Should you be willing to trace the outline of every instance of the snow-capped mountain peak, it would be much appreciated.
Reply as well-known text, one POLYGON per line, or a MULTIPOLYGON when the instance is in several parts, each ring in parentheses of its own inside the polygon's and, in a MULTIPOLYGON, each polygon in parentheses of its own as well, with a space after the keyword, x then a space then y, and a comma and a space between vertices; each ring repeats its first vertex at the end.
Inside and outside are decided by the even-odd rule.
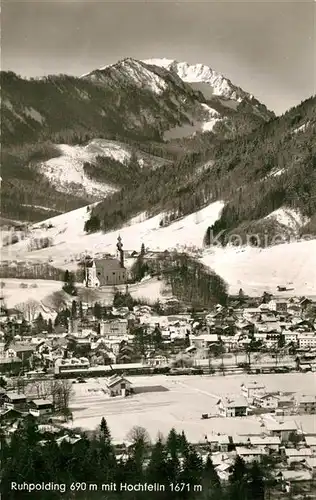
POLYGON ((251 96, 238 87, 234 86, 230 80, 212 69, 208 66, 200 63, 196 64, 190 64, 187 62, 181 62, 174 60, 163 58, 156 58, 152 59, 148 59, 143 61, 145 64, 163 67, 175 73, 184 81, 190 83, 207 83, 212 87, 214 96, 219 96, 236 100, 240 100, 245 97, 251 98, 254 96, 251 96))

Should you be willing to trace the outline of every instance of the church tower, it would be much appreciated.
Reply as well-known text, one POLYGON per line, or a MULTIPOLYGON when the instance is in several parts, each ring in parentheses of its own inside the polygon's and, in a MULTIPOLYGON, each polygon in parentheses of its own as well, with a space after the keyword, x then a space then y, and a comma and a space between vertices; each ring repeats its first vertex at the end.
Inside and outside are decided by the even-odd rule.
POLYGON ((123 247, 122 240, 119 234, 117 241, 117 255, 118 259, 120 262, 121 267, 124 268, 124 252, 123 247))
POLYGON ((96 265, 95 260, 93 260, 91 264, 90 262, 89 265, 86 265, 85 270, 85 283, 86 287, 92 287, 92 288, 101 286, 99 280, 97 276, 96 265))

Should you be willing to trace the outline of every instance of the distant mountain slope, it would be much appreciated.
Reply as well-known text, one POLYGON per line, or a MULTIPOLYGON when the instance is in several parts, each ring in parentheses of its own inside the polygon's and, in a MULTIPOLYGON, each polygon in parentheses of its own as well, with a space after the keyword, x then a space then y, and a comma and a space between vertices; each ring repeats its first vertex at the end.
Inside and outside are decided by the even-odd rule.
MULTIPOLYGON (((246 134, 274 115, 267 111, 258 116, 257 101, 252 105, 249 95, 238 90, 238 106, 222 105, 225 95, 221 96, 221 101, 207 98, 202 92, 183 80, 175 71, 128 58, 101 70, 95 70, 81 78, 64 75, 53 75, 38 79, 25 80, 11 72, 1 72, 2 102, 2 163, 3 167, 2 204, 3 216, 10 219, 36 221, 57 213, 75 209, 113 191, 128 185, 128 172, 132 184, 144 179, 137 168, 117 174, 120 168, 111 154, 112 162, 90 161, 86 154, 89 142, 97 138, 121 143, 131 147, 144 163, 166 164, 166 160, 182 154, 186 147, 183 143, 193 145, 191 135, 202 136, 205 131, 208 136, 202 139, 205 143, 246 134), (160 162, 146 157, 145 153, 162 157, 160 162)), ((142 173, 147 176, 146 167, 142 173)))
POLYGON ((226 204, 220 219, 213 228, 216 233, 223 231, 225 237, 237 229, 243 236, 248 232, 269 230, 275 233, 275 228, 270 220, 261 221, 272 212, 283 207, 299 210, 302 216, 309 219, 308 230, 316 234, 315 220, 316 208, 316 158, 315 154, 316 98, 311 98, 283 115, 263 125, 247 136, 241 137, 211 145, 207 151, 189 155, 177 164, 177 168, 171 170, 163 169, 153 172, 132 194, 126 190, 107 199, 94 208, 93 215, 99 219, 100 225, 94 225, 107 231, 118 226, 139 212, 158 213, 166 210, 169 214, 163 224, 198 210, 206 204, 219 200, 225 200, 226 204))

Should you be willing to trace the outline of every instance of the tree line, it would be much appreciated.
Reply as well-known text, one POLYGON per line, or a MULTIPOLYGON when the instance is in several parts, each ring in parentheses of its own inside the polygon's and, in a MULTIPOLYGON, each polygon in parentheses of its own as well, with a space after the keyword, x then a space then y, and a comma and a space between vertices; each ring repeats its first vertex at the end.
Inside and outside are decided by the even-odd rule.
MULTIPOLYGON (((107 422, 103 417, 96 431, 89 436, 81 432, 81 439, 73 444, 64 440, 58 444, 55 436, 47 431, 44 435, 39 432, 38 425, 34 417, 28 416, 21 422, 9 441, 1 436, 2 461, 1 484, 1 492, 7 500, 30 498, 28 491, 13 491, 11 482, 24 483, 51 483, 65 485, 65 492, 62 496, 66 499, 75 498, 81 499, 104 498, 111 500, 118 498, 133 500, 150 499, 223 500, 264 500, 265 496, 267 471, 257 463, 247 465, 238 456, 231 468, 228 483, 221 483, 210 454, 204 462, 197 451, 188 441, 184 433, 177 433, 173 428, 165 439, 161 434, 152 443, 146 430, 141 427, 134 427, 127 435, 130 446, 121 448, 120 457, 115 449, 107 422), (119 484, 134 485, 157 484, 161 485, 166 489, 154 492, 120 491, 119 484), (117 484, 117 491, 101 492, 101 484, 117 484), (94 488, 89 491, 89 484, 99 485, 98 491, 94 488), (87 488, 75 487, 86 483, 87 488)), ((51 499, 62 497, 59 491, 42 491, 32 491, 32 498, 51 499)))

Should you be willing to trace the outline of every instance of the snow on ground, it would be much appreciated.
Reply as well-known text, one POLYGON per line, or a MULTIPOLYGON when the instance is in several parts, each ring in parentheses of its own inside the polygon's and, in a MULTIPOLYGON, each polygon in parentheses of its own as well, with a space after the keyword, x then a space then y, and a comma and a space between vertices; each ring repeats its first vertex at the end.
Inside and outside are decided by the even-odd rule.
POLYGON ((192 124, 185 124, 171 128, 164 133, 164 140, 178 139, 193 136, 198 132, 209 132, 213 130, 215 125, 221 120, 222 123, 223 119, 219 113, 203 102, 201 105, 203 109, 203 119, 192 119, 192 124))
POLYGON ((165 227, 160 227, 160 222, 164 214, 146 219, 146 214, 135 217, 123 228, 104 234, 100 232, 88 235, 84 231, 84 221, 90 217, 86 207, 52 218, 47 221, 36 224, 33 231, 33 237, 48 237, 53 239, 54 246, 33 252, 28 252, 28 239, 4 248, 2 258, 4 260, 11 259, 45 261, 52 259, 52 265, 59 267, 64 267, 66 261, 76 257, 86 251, 91 254, 102 253, 116 253, 115 247, 118 235, 122 237, 124 250, 139 250, 142 243, 151 250, 180 249, 188 249, 192 247, 202 247, 203 240, 207 227, 212 225, 219 217, 223 207, 223 202, 215 202, 193 214, 187 216, 165 227), (43 228, 49 223, 54 226, 49 229, 43 228))
MULTIPOLYGON (((104 182, 100 182, 87 176, 84 171, 84 163, 88 162, 93 164, 98 156, 108 157, 122 163, 122 169, 131 156, 131 149, 128 145, 119 142, 102 139, 94 139, 84 146, 78 145, 74 146, 62 144, 55 146, 60 150, 61 156, 53 158, 42 163, 38 168, 60 192, 72 193, 82 195, 87 194, 95 198, 100 197, 116 191, 116 188, 104 182)), ((144 153, 138 153, 138 158, 141 166, 146 165, 155 168, 166 162, 166 160, 144 153)))
MULTIPOLYGON (((125 441, 130 429, 134 426, 141 426, 147 429, 152 439, 156 438, 159 431, 166 435, 173 427, 179 432, 184 431, 191 442, 205 441, 205 435, 223 433, 231 435, 242 434, 247 435, 254 434, 258 435, 262 433, 261 421, 258 417, 224 418, 219 417, 206 420, 201 419, 202 413, 216 414, 216 404, 222 395, 240 395, 240 384, 254 380, 264 383, 268 391, 277 391, 305 393, 308 386, 308 394, 316 394, 315 374, 296 374, 264 375, 249 376, 245 375, 211 376, 192 376, 172 377, 161 375, 146 377, 128 377, 134 387, 155 386, 161 386, 169 390, 162 392, 148 392, 134 395, 124 399, 108 398, 102 391, 104 384, 104 379, 89 379, 86 384, 74 385, 75 395, 71 403, 74 419, 73 426, 93 430, 100 424, 101 418, 105 416, 114 441, 125 441)), ((296 420, 299 426, 311 425, 311 419, 306 419, 305 415, 290 418, 296 420)))
MULTIPOLYGON (((88 146, 74 146, 63 144, 57 146, 61 153, 61 156, 53 158, 44 162, 38 166, 39 171, 61 192, 78 194, 84 195, 85 193, 91 196, 98 196, 114 192, 115 188, 109 185, 97 181, 88 177, 84 171, 84 162, 94 162, 98 153, 89 150, 88 146)), ((108 150, 108 156, 112 156, 110 153, 110 144, 108 150)), ((107 156, 106 149, 104 156, 107 156)))
MULTIPOLYGON (((1 279, 2 287, 1 292, 7 307, 12 308, 17 306, 30 300, 38 302, 38 312, 42 312, 43 316, 48 315, 50 317, 54 306, 54 302, 51 297, 54 292, 62 290, 63 283, 59 281, 34 279, 6 279, 1 279)), ((148 299, 146 300, 154 304, 158 299, 162 301, 166 296, 171 296, 166 289, 164 282, 155 278, 151 278, 138 283, 129 285, 128 288, 130 294, 136 299, 148 299)), ((91 301, 98 301, 105 305, 111 305, 114 297, 114 287, 105 287, 92 290, 95 298, 91 301)), ((85 294, 86 288, 79 286, 78 289, 79 297, 86 302, 85 294)), ((127 286, 124 285, 116 287, 120 290, 125 292, 127 286)))
POLYGON ((309 218, 305 217, 297 210, 292 209, 288 208, 279 208, 264 218, 269 219, 273 218, 275 220, 279 223, 291 229, 296 233, 305 225, 309 222, 309 218))
POLYGON ((21 278, 17 279, 0 278, 3 285, 1 292, 7 307, 13 308, 20 304, 30 301, 36 301, 38 304, 38 309, 37 313, 42 312, 43 316, 51 317, 51 310, 46 304, 46 299, 53 293, 62 289, 62 283, 57 281, 36 279, 25 279, 21 278), (21 284, 27 285, 22 288, 21 284))
POLYGON ((278 284, 294 290, 284 292, 284 295, 316 295, 316 239, 314 240, 282 244, 262 249, 251 247, 242 247, 214 248, 205 253, 202 262, 211 268, 223 278, 229 285, 229 291, 236 294, 241 287, 247 294, 253 296, 261 295, 264 291, 276 293, 278 284))

